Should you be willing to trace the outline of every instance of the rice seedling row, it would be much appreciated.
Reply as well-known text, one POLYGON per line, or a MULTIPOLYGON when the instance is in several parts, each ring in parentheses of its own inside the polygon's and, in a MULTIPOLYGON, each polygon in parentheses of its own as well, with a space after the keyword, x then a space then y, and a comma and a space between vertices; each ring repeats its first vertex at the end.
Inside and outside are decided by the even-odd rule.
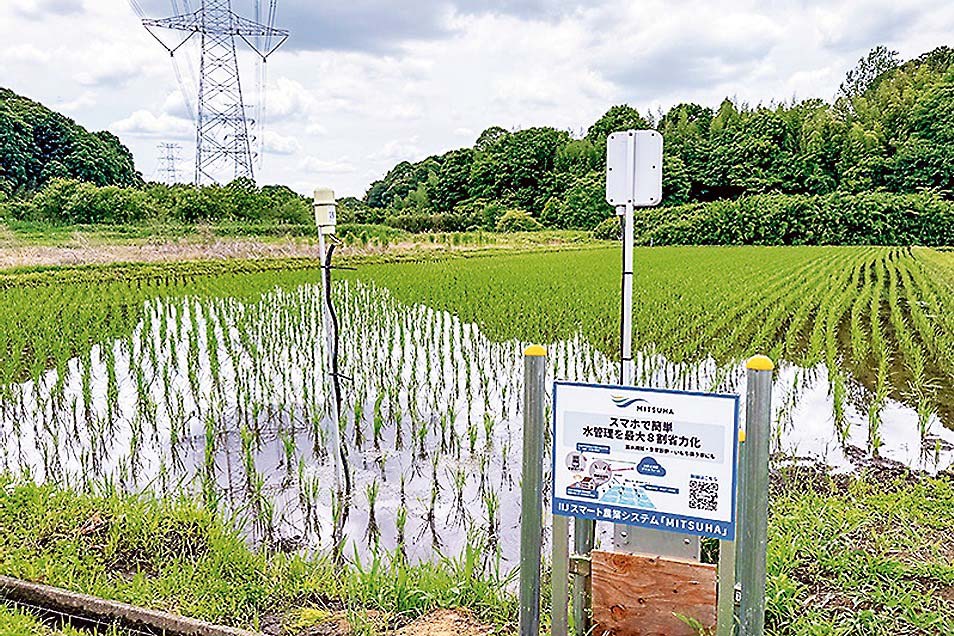
MULTIPOLYGON (((398 559, 416 561, 476 550, 485 570, 499 570, 515 560, 519 519, 521 352, 529 341, 548 343, 552 377, 609 383, 616 379, 619 262, 616 250, 599 250, 366 266, 340 275, 332 292, 342 328, 339 349, 344 398, 339 434, 346 448, 346 494, 337 501, 329 445, 330 413, 317 271, 306 269, 213 273, 176 270, 173 276, 0 288, 3 385, 0 403, 0 469, 72 487, 189 494, 227 515, 255 541, 279 549, 331 549, 358 560, 398 559)), ((636 376, 641 384, 696 390, 739 391, 742 359, 760 350, 778 358, 775 451, 788 457, 813 457, 837 465, 848 462, 847 445, 933 470, 951 464, 951 390, 954 382, 950 316, 954 307, 954 265, 946 252, 884 248, 671 248, 638 250, 635 300, 636 376)))

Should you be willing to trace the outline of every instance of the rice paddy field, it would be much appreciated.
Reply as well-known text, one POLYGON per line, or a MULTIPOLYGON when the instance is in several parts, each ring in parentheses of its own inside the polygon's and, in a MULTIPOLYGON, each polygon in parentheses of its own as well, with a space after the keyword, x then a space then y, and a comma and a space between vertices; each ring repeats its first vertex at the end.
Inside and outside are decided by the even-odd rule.
MULTIPOLYGON (((344 448, 346 493, 335 495, 319 272, 309 261, 99 267, 25 272, 0 276, 0 473, 72 489, 194 497, 231 520, 253 544, 283 551, 326 551, 336 547, 358 563, 384 554, 417 564, 444 555, 477 554, 484 572, 507 572, 518 559, 522 352, 528 342, 547 344, 551 378, 601 382, 617 380, 619 249, 600 247, 567 251, 357 265, 354 271, 336 271, 333 294, 340 330, 339 354, 343 399, 339 434, 344 448)), ((866 463, 890 461, 931 473, 949 469, 954 457, 954 252, 914 248, 848 247, 676 247, 637 249, 634 309, 638 385, 744 393, 742 361, 754 353, 767 353, 779 364, 774 386, 774 453, 779 463, 821 463, 843 473, 866 463)))

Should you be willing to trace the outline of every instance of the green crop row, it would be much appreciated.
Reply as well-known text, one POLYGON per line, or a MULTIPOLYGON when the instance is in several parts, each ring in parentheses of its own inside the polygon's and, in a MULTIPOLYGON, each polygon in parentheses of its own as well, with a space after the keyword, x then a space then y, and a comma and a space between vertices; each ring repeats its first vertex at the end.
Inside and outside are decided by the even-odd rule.
MULTIPOLYGON (((950 389, 954 383, 954 259, 950 252, 898 248, 806 247, 637 248, 634 302, 634 343, 639 350, 662 354, 675 363, 712 358, 722 365, 760 350, 778 359, 808 366, 825 363, 839 393, 842 372, 858 377, 883 400, 888 396, 921 406, 924 418, 954 413, 950 389)), ((0 380, 6 383, 38 376, 47 369, 65 367, 69 359, 131 331, 141 319, 145 300, 171 296, 203 296, 251 298, 276 287, 290 288, 319 280, 310 260, 248 264, 118 266, 93 270, 43 270, 0 279, 0 380)), ((383 285, 400 301, 445 310, 479 326, 491 339, 554 342, 581 334, 598 349, 613 357, 619 345, 619 254, 615 249, 588 250, 409 263, 369 264, 338 276, 383 285)))

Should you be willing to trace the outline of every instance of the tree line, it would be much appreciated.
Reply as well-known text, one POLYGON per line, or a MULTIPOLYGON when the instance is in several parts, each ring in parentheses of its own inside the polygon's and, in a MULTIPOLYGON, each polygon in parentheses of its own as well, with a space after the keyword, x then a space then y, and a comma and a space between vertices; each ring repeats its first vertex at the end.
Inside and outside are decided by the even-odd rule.
POLYGON ((54 179, 32 196, 8 200, 0 209, 15 220, 65 224, 134 224, 146 222, 187 224, 224 221, 313 225, 311 202, 286 186, 258 186, 249 179, 241 178, 227 184, 196 187, 189 184, 170 185, 157 183, 147 183, 138 187, 102 186, 73 179, 54 179))
POLYGON ((71 119, 40 104, 19 95, 8 89, 0 87, 0 201, 14 197, 23 198, 56 179, 74 179, 100 186, 140 187, 144 183, 141 175, 136 171, 132 154, 114 134, 104 131, 91 133, 71 119))
POLYGON ((471 224, 493 229, 500 217, 512 210, 523 211, 545 227, 591 229, 613 213, 604 200, 605 143, 609 132, 631 128, 657 128, 664 136, 664 206, 672 206, 719 201, 760 194, 818 195, 876 192, 909 193, 932 191, 947 199, 954 188, 954 51, 944 46, 902 64, 895 52, 878 46, 850 70, 831 103, 818 99, 751 107, 726 99, 715 109, 692 103, 677 104, 665 112, 643 114, 627 104, 612 107, 579 138, 555 128, 540 127, 511 131, 495 126, 482 132, 473 147, 458 149, 414 163, 401 162, 370 186, 362 201, 353 203, 359 220, 414 228, 430 225, 437 229, 471 224))
MULTIPOLYGON (((654 224, 639 235, 649 242, 707 242, 714 235, 729 243, 745 239, 745 231, 716 231, 717 227, 734 228, 755 204, 766 208, 760 217, 797 219, 784 227, 829 240, 847 240, 851 233, 811 232, 811 223, 838 223, 839 214, 822 215, 820 207, 856 204, 868 218, 891 224, 907 218, 905 229, 870 234, 907 238, 954 235, 948 211, 954 190, 954 50, 942 47, 903 63, 893 51, 877 46, 848 72, 834 99, 751 106, 726 99, 716 109, 686 102, 660 113, 641 113, 630 105, 613 106, 580 136, 545 126, 509 131, 497 126, 483 131, 473 145, 414 162, 400 162, 362 196, 339 201, 340 221, 388 225, 413 232, 471 230, 526 231, 545 227, 593 230, 609 238, 619 229, 604 198, 605 146, 608 133, 629 128, 655 128, 664 135, 664 211, 642 215, 654 224), (910 218, 924 218, 925 227, 914 230, 910 218)), ((247 180, 213 186, 147 184, 135 169, 130 151, 108 132, 89 133, 75 122, 11 91, 0 88, 0 214, 17 219, 67 223, 133 223, 143 221, 271 221, 296 224, 311 223, 310 201, 283 186, 259 187, 247 180)), ((775 232, 750 240, 798 242, 798 237, 775 232)))

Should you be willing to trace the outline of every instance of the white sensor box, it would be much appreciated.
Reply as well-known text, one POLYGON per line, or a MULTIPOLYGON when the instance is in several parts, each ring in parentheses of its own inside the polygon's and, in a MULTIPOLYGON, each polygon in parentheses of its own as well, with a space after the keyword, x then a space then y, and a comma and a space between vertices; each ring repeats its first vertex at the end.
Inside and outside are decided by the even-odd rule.
POLYGON ((316 225, 324 232, 328 234, 334 234, 336 225, 336 207, 334 194, 333 190, 325 188, 317 188, 314 193, 314 210, 316 225))

